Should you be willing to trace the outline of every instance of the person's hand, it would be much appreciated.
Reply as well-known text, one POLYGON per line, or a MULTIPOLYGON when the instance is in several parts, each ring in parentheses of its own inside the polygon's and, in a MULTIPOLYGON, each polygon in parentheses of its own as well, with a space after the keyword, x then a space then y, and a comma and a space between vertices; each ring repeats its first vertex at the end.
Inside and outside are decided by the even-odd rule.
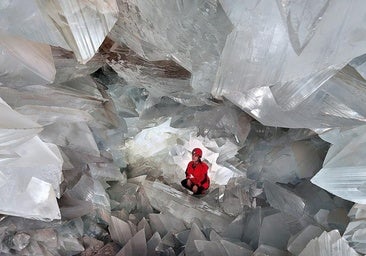
POLYGON ((187 186, 190 187, 192 186, 192 183, 190 179, 187 179, 187 186))
POLYGON ((198 191, 198 186, 196 185, 194 185, 192 189, 192 192, 195 193, 198 191))

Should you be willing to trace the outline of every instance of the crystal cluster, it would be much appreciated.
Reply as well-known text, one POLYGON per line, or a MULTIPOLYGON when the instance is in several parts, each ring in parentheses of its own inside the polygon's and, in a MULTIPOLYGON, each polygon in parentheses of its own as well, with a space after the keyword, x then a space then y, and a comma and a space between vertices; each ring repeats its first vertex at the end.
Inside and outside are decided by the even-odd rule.
POLYGON ((246 0, 149 1, 141 0, 13 0, 2 0, 0 4, 0 193, 0 255, 245 255, 251 256, 332 255, 366 255, 365 221, 366 201, 365 151, 366 89, 366 3, 361 0, 278 0, 268 1, 246 0), (203 150, 203 160, 208 164, 211 187, 205 194, 197 197, 180 186, 193 149, 198 147, 203 150))

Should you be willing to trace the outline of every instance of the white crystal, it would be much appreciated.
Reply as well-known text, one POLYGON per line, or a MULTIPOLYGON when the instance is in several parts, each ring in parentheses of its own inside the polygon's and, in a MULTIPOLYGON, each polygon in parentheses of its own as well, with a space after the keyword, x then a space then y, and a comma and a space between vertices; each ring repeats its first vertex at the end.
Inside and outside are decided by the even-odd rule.
POLYGON ((220 147, 215 142, 211 142, 207 137, 198 137, 194 135, 194 128, 180 129, 170 127, 171 118, 162 123, 151 128, 147 128, 139 133, 132 139, 127 141, 124 147, 129 163, 134 166, 136 172, 142 175, 141 171, 146 172, 147 169, 155 175, 159 176, 161 171, 165 179, 170 179, 174 182, 184 179, 184 172, 189 161, 191 161, 191 152, 193 148, 200 147, 203 151, 203 160, 207 162, 210 167, 208 174, 212 183, 222 184, 226 184, 229 179, 243 174, 242 172, 228 168, 217 162, 217 158, 220 156, 221 150, 227 151, 226 146, 220 147), (156 166, 155 171, 145 167, 146 162, 151 166, 156 166), (177 145, 177 141, 182 141, 182 146, 177 145), (158 160, 165 157, 165 161, 158 160), (138 170, 139 165, 142 170, 138 170))
POLYGON ((219 210, 212 207, 206 203, 196 198, 193 198, 189 195, 183 193, 158 182, 153 182, 145 181, 143 185, 150 202, 153 207, 161 211, 165 211, 170 213, 182 220, 189 223, 193 221, 195 218, 199 218, 205 225, 209 225, 218 232, 222 232, 231 221, 233 219, 219 210), (181 215, 182 211, 186 214, 181 215))
POLYGON ((115 41, 124 43, 141 56, 150 60, 163 60, 168 58, 172 59, 186 69, 192 72, 193 77, 191 81, 192 87, 199 92, 204 92, 204 96, 210 91, 217 68, 219 56, 225 42, 226 35, 231 30, 231 25, 220 5, 217 1, 198 1, 186 3, 163 0, 159 0, 152 2, 148 2, 141 0, 135 1, 118 1, 121 14, 120 18, 111 32, 111 36, 115 41), (164 6, 163 10, 160 6, 164 6))
MULTIPOLYGON (((267 125, 287 127, 308 127, 318 128, 325 124, 331 124, 333 120, 322 108, 314 103, 327 105, 328 100, 321 91, 322 86, 334 73, 333 72, 345 66, 349 61, 365 52, 365 45, 355 35, 356 31, 363 30, 361 18, 364 14, 364 3, 360 2, 349 4, 345 1, 328 3, 324 2, 317 2, 318 5, 306 5, 312 1, 288 1, 278 6, 274 1, 269 3, 250 1, 228 1, 223 4, 225 10, 235 25, 235 29, 229 34, 222 54, 219 68, 212 92, 216 97, 225 97, 267 125), (307 20, 301 23, 315 25, 313 21, 322 16, 321 21, 312 29, 306 26, 309 31, 302 34, 311 35, 306 46, 298 56, 294 50, 290 41, 287 26, 294 22, 284 23, 280 13, 293 13, 295 9, 295 20, 297 20, 296 15, 306 14, 307 20), (338 43, 336 48, 328 47, 335 39, 338 43), (316 121, 316 115, 320 118, 323 122, 316 121), (273 62, 281 64, 272 67, 273 62), (304 117, 303 112, 310 113, 304 117), (313 99, 317 93, 317 99, 313 99)), ((337 107, 337 103, 348 103, 350 100, 343 99, 339 102, 334 102, 332 108, 337 107)), ((338 123, 343 121, 341 118, 338 123)))
POLYGON ((147 252, 149 256, 151 255, 152 256, 156 254, 156 249, 161 241, 161 238, 158 232, 155 232, 152 237, 148 240, 147 245, 147 252))
POLYGON ((16 0, 0 9, 0 23, 3 30, 8 34, 26 38, 30 40, 61 47, 68 49, 72 49, 80 62, 85 63, 96 53, 99 47, 117 20, 118 8, 115 0, 102 1, 77 1, 57 0, 53 1, 33 0, 27 1, 26 3, 16 0))
POLYGON ((2 171, 3 177, 6 177, 7 182, 0 189, 3 196, 0 205, 0 212, 11 215, 21 216, 27 218, 32 218, 46 220, 60 219, 61 217, 56 200, 56 196, 60 196, 59 185, 61 182, 61 174, 62 162, 61 155, 57 155, 57 149, 47 145, 41 141, 38 137, 34 138, 13 149, 20 156, 2 167, 2 171), (19 201, 23 202, 20 207, 19 201))
POLYGON ((365 190, 366 178, 364 171, 366 164, 363 152, 364 145, 366 141, 366 137, 365 132, 366 126, 358 126, 358 127, 340 132, 338 136, 336 132, 330 133, 329 135, 325 134, 324 137, 333 143, 324 161, 323 168, 310 180, 315 184, 328 191, 338 196, 348 200, 362 204, 366 202, 365 198, 366 188, 365 190))
MULTIPOLYGON (((66 49, 70 49, 68 44, 65 41, 61 33, 50 17, 44 15, 37 4, 36 0, 25 1, 19 0, 13 0, 0 8, 0 27, 8 34, 28 39, 29 40, 46 44, 62 47, 66 49)), ((5 3, 3 0, 1 4, 5 3)))
POLYGON ((329 1, 327 0, 318 1, 314 0, 300 1, 299 0, 287 1, 278 0, 277 2, 283 18, 287 26, 289 37, 293 47, 297 54, 301 54, 302 51, 306 46, 309 42, 313 36, 317 28, 317 26, 320 22, 329 5, 329 1))
POLYGON ((266 245, 260 245, 257 249, 253 254, 253 256, 287 256, 287 253, 284 251, 278 249, 274 247, 266 245))
POLYGON ((361 76, 365 79, 366 79, 366 54, 364 54, 352 60, 349 64, 356 69, 361 76))
POLYGON ((37 0, 37 3, 42 12, 45 16, 51 19, 46 21, 48 22, 52 21, 62 34, 65 40, 74 52, 80 63, 85 63, 92 58, 107 35, 117 20, 118 8, 115 0, 99 1, 94 0, 85 2, 81 0, 72 1, 68 0, 52 0, 54 1, 37 0))
POLYGON ((365 216, 365 205, 358 204, 354 204, 352 208, 349 213, 351 220, 348 224, 343 236, 352 246, 356 251, 362 254, 366 254, 366 222, 364 218, 365 216))
POLYGON ((145 233, 146 240, 149 240, 153 235, 153 233, 149 223, 148 222, 145 218, 144 216, 141 221, 138 224, 138 230, 142 230, 143 229, 145 233))
POLYGON ((310 225, 290 239, 287 248, 291 253, 295 255, 299 255, 302 250, 303 250, 310 240, 321 235, 323 231, 322 229, 316 226, 310 225))
POLYGON ((25 142, 33 137, 42 130, 42 127, 28 118, 11 109, 11 107, 4 101, 0 97, 0 130, 1 134, 0 145, 0 150, 7 150, 2 153, 5 158, 6 154, 10 157, 19 157, 11 151, 7 151, 13 147, 25 142))
POLYGON ((147 247, 145 235, 144 230, 141 230, 135 234, 127 243, 116 255, 117 256, 121 256, 146 255, 147 253, 147 247))
MULTIPOLYGON (((0 205, 0 211, 6 214, 45 220, 60 219, 60 212, 56 200, 56 196, 60 198, 60 190, 59 185, 62 180, 62 158, 60 153, 55 145, 43 143, 38 136, 34 135, 35 131, 39 130, 39 125, 34 126, 33 122, 27 122, 25 118, 13 111, 13 116, 8 120, 19 120, 16 122, 8 122, 9 129, 13 125, 17 126, 21 125, 23 129, 30 125, 32 129, 27 129, 28 136, 18 132, 14 132, 9 144, 11 150, 17 157, 8 159, 6 162, 2 161, 0 162, 2 173, 2 185, 0 189, 3 196, 0 205), (18 201, 24 202, 21 208, 18 201), (18 136, 23 140, 15 140, 18 136)), ((9 107, 3 108, 11 113, 9 107)))
POLYGON ((152 230, 159 233, 162 237, 168 234, 168 232, 173 232, 175 233, 180 232, 186 229, 186 227, 181 219, 177 218, 174 216, 168 213, 162 213, 158 214, 149 214, 149 218, 151 227, 152 230))
POLYGON ((61 219, 61 216, 56 199, 56 196, 52 184, 46 182, 33 176, 30 180, 26 189, 23 193, 26 195, 17 194, 21 197, 18 200, 25 202, 23 206, 27 206, 30 208, 20 214, 24 214, 24 217, 49 220, 57 219, 61 219))
POLYGON ((186 245, 185 250, 185 254, 189 255, 193 255, 198 253, 200 249, 200 246, 197 247, 196 245, 196 241, 200 241, 200 240, 204 241, 208 241, 207 240, 205 236, 197 225, 194 223, 191 228, 186 245))
POLYGON ((28 41, 24 39, 4 34, 0 31, 0 84, 7 85, 8 87, 12 87, 35 84, 45 84, 53 82, 56 72, 53 61, 51 49, 49 45, 28 41))
POLYGON ((286 226, 284 218, 281 213, 276 213, 278 214, 274 214, 264 217, 262 224, 260 228, 259 245, 263 244, 272 246, 276 248, 284 250, 287 246, 287 241, 288 241, 290 237, 290 233, 288 229, 286 226))
POLYGON ((129 224, 113 216, 111 218, 111 222, 109 226, 109 231, 113 240, 117 242, 123 246, 127 244, 127 243, 132 237, 132 233, 129 224))
POLYGON ((43 126, 49 125, 56 122, 66 122, 70 123, 77 122, 85 122, 92 121, 93 117, 87 112, 76 109, 64 107, 48 106, 26 105, 15 109, 16 111, 26 116, 43 126))
POLYGON ((301 253, 300 252, 299 256, 313 255, 336 256, 357 256, 359 255, 355 250, 350 247, 345 239, 340 237, 339 231, 333 230, 329 232, 324 231, 319 238, 311 240, 301 253))
POLYGON ((52 47, 52 52, 55 68, 56 68, 55 83, 60 83, 68 81, 73 79, 82 77, 87 76, 102 67, 105 62, 101 54, 96 53, 92 59, 88 61, 88 63, 83 64, 78 62, 75 57, 73 53, 62 48, 56 47, 52 47))
POLYGON ((271 206, 277 209, 290 214, 294 216, 301 217, 304 213, 305 203, 303 199, 292 192, 276 184, 269 182, 265 181, 264 186, 264 190, 266 194, 267 199, 271 206))
POLYGON ((93 208, 93 206, 91 202, 76 199, 70 196, 69 193, 65 192, 59 201, 59 205, 62 218, 65 219, 74 219, 82 216, 92 212, 93 208))

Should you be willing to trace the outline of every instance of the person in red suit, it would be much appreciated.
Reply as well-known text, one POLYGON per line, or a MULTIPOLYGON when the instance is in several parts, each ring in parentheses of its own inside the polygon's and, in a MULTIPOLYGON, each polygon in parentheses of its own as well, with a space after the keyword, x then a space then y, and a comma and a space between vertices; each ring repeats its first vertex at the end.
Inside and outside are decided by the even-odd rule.
POLYGON ((210 180, 208 176, 208 171, 209 167, 208 166, 205 162, 201 161, 202 155, 202 150, 199 148, 195 148, 192 152, 192 161, 189 162, 185 172, 186 174, 186 179, 182 180, 181 182, 182 186, 188 189, 193 192, 194 195, 197 195, 204 194, 209 187, 210 185, 210 180))

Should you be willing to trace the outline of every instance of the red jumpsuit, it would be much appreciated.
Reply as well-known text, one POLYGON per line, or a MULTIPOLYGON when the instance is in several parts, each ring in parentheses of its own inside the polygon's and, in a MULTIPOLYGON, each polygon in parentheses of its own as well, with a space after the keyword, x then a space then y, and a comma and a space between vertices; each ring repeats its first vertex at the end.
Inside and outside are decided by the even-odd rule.
POLYGON ((199 162, 195 163, 196 162, 192 161, 190 163, 189 161, 186 171, 186 178, 190 180, 194 185, 196 185, 204 190, 208 189, 210 185, 210 180, 208 176, 208 168, 209 168, 207 164, 203 162, 199 162))

